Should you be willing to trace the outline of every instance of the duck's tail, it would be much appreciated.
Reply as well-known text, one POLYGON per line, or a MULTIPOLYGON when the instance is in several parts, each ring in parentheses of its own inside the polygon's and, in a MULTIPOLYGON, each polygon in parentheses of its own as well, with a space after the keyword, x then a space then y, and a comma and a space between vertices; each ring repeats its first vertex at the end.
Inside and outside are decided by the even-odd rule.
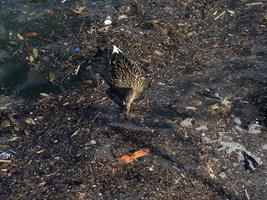
POLYGON ((117 54, 123 53, 122 52, 117 46, 113 45, 113 49, 112 54, 116 53, 117 54))

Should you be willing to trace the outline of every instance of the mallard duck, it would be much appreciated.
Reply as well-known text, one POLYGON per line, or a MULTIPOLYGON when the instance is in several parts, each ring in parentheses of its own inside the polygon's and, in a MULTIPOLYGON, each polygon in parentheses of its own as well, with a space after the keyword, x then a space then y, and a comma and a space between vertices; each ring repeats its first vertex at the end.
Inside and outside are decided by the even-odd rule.
POLYGON ((131 105, 134 100, 138 98, 141 93, 144 89, 145 83, 145 79, 146 81, 144 70, 136 63, 125 56, 121 50, 114 45, 109 54, 109 64, 107 68, 107 81, 112 90, 115 90, 122 102, 123 108, 126 115, 129 116, 131 105))

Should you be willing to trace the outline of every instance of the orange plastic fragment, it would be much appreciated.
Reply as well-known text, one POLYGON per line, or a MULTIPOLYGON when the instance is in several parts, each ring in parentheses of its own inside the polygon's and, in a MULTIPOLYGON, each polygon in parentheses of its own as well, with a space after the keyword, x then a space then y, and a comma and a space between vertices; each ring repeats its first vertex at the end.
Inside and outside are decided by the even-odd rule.
POLYGON ((126 164, 130 164, 132 163, 139 158, 143 157, 149 154, 149 149, 142 149, 137 151, 136 150, 133 154, 129 155, 125 155, 123 156, 119 159, 120 162, 126 164))
POLYGON ((28 32, 23 35, 28 38, 36 37, 38 34, 35 32, 28 32))

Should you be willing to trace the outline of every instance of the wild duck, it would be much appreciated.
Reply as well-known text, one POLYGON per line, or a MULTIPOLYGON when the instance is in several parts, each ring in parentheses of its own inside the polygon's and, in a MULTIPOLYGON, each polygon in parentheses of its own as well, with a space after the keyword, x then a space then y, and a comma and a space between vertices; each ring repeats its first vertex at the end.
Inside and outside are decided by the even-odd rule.
POLYGON ((144 89, 145 83, 145 79, 146 81, 144 70, 136 63, 125 56, 121 50, 114 45, 109 54, 109 64, 107 68, 106 79, 111 89, 115 91, 120 98, 122 102, 123 108, 126 115, 129 116, 131 105, 134 100, 138 98, 141 93, 144 89))

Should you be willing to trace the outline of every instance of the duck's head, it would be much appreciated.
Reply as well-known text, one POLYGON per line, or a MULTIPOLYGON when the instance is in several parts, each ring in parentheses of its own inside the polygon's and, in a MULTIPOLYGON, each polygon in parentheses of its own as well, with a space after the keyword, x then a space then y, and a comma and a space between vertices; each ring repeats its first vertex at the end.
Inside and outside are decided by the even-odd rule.
POLYGON ((131 87, 127 92, 127 93, 123 101, 124 111, 127 117, 128 116, 129 116, 131 105, 133 101, 135 98, 135 93, 133 89, 131 87))

